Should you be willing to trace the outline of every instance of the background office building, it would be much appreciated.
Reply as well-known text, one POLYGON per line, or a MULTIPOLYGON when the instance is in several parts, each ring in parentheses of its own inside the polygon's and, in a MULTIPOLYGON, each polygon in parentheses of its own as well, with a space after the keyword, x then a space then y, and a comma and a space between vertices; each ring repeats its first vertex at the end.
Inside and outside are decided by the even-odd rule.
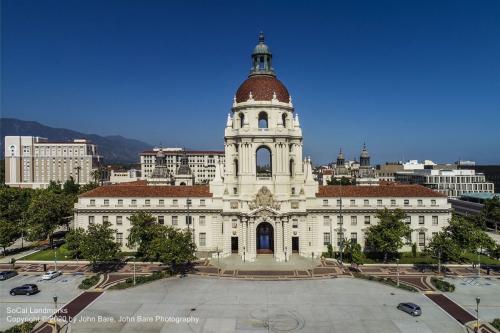
POLYGON ((71 177, 80 184, 84 184, 92 181, 91 171, 98 167, 101 157, 97 154, 97 146, 84 139, 76 139, 71 142, 50 142, 47 138, 28 136, 5 136, 5 185, 16 187, 37 188, 44 188, 48 186, 51 181, 63 183, 71 177))

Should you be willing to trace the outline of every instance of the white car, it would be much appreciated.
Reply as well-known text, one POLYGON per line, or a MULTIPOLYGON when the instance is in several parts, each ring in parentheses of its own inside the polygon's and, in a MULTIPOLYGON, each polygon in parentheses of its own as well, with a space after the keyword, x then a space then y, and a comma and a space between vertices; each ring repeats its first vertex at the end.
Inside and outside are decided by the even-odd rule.
POLYGON ((59 271, 48 271, 43 275, 42 276, 42 280, 50 280, 56 277, 61 275, 62 273, 59 271))

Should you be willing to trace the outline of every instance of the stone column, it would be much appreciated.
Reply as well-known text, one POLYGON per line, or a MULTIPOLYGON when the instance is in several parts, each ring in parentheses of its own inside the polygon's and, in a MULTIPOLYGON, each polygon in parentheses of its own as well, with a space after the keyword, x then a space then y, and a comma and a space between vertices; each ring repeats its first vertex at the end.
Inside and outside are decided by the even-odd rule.
POLYGON ((256 257, 256 224, 254 218, 251 218, 249 222, 249 229, 250 229, 248 233, 249 238, 248 239, 248 255, 247 260, 251 262, 255 261, 256 257))
POLYGON ((275 232, 274 231, 275 239, 274 245, 275 260, 278 261, 284 261, 284 255, 282 238, 283 236, 282 223, 281 219, 279 219, 275 218, 274 224, 274 228, 275 232))
POLYGON ((223 222, 223 227, 224 231, 223 236, 223 256, 229 256, 231 253, 231 233, 232 229, 231 222, 231 218, 227 216, 224 216, 222 224, 223 222))

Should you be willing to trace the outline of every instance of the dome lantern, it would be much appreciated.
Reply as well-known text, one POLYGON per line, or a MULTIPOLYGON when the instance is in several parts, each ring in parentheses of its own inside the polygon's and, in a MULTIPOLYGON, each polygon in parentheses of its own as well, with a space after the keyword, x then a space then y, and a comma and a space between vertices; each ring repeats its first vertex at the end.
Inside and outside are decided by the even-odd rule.
POLYGON ((261 74, 275 76, 274 70, 272 66, 272 55, 268 46, 264 42, 264 36, 263 32, 260 32, 259 37, 259 43, 255 47, 252 53, 252 66, 251 71, 249 77, 253 75, 257 75, 261 74))

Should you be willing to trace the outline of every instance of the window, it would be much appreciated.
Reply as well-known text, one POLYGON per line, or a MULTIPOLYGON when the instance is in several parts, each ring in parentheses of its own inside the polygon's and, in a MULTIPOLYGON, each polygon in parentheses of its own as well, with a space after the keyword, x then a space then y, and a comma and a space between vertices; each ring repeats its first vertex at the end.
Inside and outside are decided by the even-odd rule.
POLYGON ((406 216, 405 220, 405 224, 406 224, 410 225, 411 223, 411 216, 406 216))
POLYGON ((338 225, 342 225, 343 223, 343 216, 337 216, 337 223, 338 225))
POLYGON ((355 206, 355 199, 351 199, 350 201, 350 205, 353 206, 355 206))
POLYGON ((408 245, 412 244, 412 241, 411 234, 412 233, 408 234, 409 235, 405 237, 405 244, 408 245))
POLYGON ((206 246, 206 233, 199 233, 199 246, 206 246))
POLYGON ((150 199, 146 199, 145 202, 145 206, 150 206, 150 199))
POLYGON ((272 173, 272 154, 270 148, 266 146, 259 146, 256 151, 256 165, 257 177, 271 177, 272 173))
POLYGON ((425 232, 419 232, 418 236, 418 240, 419 246, 425 246, 425 232))
POLYGON ((95 199, 91 199, 90 202, 90 206, 95 206, 95 199))
POLYGON ((123 199, 118 199, 118 201, 117 201, 119 206, 123 205, 123 199))
POLYGON ((95 221, 95 217, 93 216, 89 216, 88 218, 88 222, 89 224, 93 224, 95 221))
POLYGON ((423 216, 419 216, 419 225, 424 225, 425 223, 425 217, 423 216))
POLYGON ((238 220, 236 219, 232 219, 232 228, 237 228, 238 222, 238 220))
POLYGON ((323 201, 323 206, 328 206, 328 201, 329 200, 325 199, 323 201))
POLYGON ((109 199, 104 199, 104 206, 109 206, 109 199))
POLYGON ((172 216, 172 226, 177 226, 178 224, 178 216, 172 216))
POLYGON ((382 206, 382 200, 381 199, 377 199, 377 204, 378 206, 382 206))
POLYGON ((369 205, 369 201, 370 200, 366 199, 364 201, 364 206, 368 206, 369 205))
POLYGON ((200 206, 205 206, 206 204, 205 203, 205 199, 200 199, 200 206))
POLYGON ((178 199, 173 199, 172 202, 173 207, 174 206, 178 206, 178 199))
POLYGON ((205 226, 206 222, 206 220, 205 216, 200 216, 199 219, 199 226, 205 226))
POLYGON ((108 216, 104 216, 102 217, 103 223, 105 223, 109 222, 109 217, 108 216))
POLYGON ((116 219, 116 225, 122 225, 122 216, 117 216, 116 219))
POLYGON ((418 199, 417 202, 418 206, 423 206, 423 200, 422 199, 418 199))
POLYGON ((351 216, 351 225, 353 225, 353 226, 357 225, 357 216, 351 216))
POLYGON ((434 206, 436 206, 436 200, 434 199, 431 200, 431 205, 434 206))
POLYGON ((369 225, 370 223, 370 216, 365 216, 364 219, 364 223, 365 225, 369 225))
POLYGON ((299 220, 296 219, 292 220, 292 228, 298 228, 298 221, 299 220))
POLYGON ((193 219, 193 217, 191 216, 186 216, 185 219, 186 225, 192 225, 193 219))
POLYGON ((409 200, 407 199, 404 200, 404 205, 407 206, 409 205, 409 200))
POLYGON ((236 187, 234 188, 233 189, 233 194, 236 195, 238 194, 238 191, 236 187))
POLYGON ((337 199, 336 203, 337 201, 336 205, 337 203, 337 206, 341 206, 342 202, 341 199, 337 199))
POLYGON ((131 205, 135 206, 136 204, 137 206, 137 200, 136 199, 132 199, 131 201, 131 205))
POLYGON ((323 236, 323 241, 324 245, 329 245, 331 243, 331 239, 330 235, 331 236, 329 232, 326 232, 323 234, 324 238, 323 236))
POLYGON ((351 238, 351 242, 356 243, 357 243, 357 234, 356 232, 352 232, 351 235, 350 240, 351 238))
POLYGON ((324 216, 323 219, 324 222, 323 223, 324 226, 330 226, 330 217, 328 216, 324 216))
POLYGON ((432 216, 432 224, 433 226, 437 226, 438 224, 438 216, 432 216))
POLYGON ((263 128, 268 128, 268 117, 266 112, 260 112, 258 116, 258 127, 262 129, 263 128))
POLYGON ((162 206, 164 205, 164 199, 159 199, 159 205, 162 206))
POLYGON ((123 233, 116 233, 116 242, 120 245, 124 244, 123 243, 123 233))
POLYGON ((395 199, 391 199, 391 206, 395 206, 396 204, 396 200, 395 199))
POLYGON ((158 224, 163 225, 164 225, 164 216, 158 216, 158 224))

